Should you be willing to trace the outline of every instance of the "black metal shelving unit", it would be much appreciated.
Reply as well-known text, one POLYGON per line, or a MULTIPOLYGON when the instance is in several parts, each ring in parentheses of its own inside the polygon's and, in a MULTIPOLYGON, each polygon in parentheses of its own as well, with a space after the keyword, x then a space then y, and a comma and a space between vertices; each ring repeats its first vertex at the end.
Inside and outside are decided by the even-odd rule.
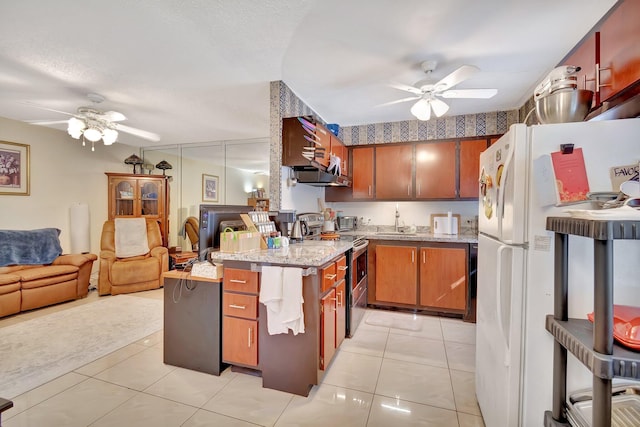
POLYGON ((546 317, 546 329, 554 336, 553 385, 553 406, 551 411, 545 412, 544 421, 545 427, 571 426, 567 420, 566 395, 566 382, 567 350, 571 353, 593 373, 592 426, 610 427, 612 416, 612 378, 623 378, 640 380, 640 353, 633 352, 613 343, 613 241, 622 239, 640 240, 640 220, 594 220, 565 217, 548 217, 546 226, 547 230, 555 232, 554 314, 546 317), (569 235, 592 238, 594 246, 594 323, 581 319, 568 319, 568 285, 569 235))

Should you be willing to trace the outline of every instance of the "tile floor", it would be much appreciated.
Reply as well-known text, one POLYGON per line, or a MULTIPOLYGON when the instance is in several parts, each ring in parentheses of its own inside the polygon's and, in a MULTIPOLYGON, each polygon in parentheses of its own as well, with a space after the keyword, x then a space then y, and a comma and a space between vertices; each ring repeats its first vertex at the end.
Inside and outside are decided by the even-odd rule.
MULTIPOLYGON (((3 414, 3 427, 144 426, 190 427, 205 426, 381 426, 484 427, 475 396, 474 371, 475 349, 475 325, 451 319, 369 309, 354 338, 345 340, 320 385, 314 387, 307 398, 261 387, 261 378, 226 370, 219 377, 163 364, 162 331, 130 345, 13 399, 15 407, 3 414)), ((98 298, 95 291, 86 299, 18 315, 0 321, 0 327, 57 310, 63 310, 98 298)), ((141 297, 162 298, 162 290, 137 293, 141 297)))

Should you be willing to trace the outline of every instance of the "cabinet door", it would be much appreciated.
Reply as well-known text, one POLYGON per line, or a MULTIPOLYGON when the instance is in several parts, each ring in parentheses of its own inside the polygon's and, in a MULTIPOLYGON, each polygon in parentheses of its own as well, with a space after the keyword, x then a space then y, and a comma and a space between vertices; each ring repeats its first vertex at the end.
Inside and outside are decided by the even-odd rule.
POLYGON ((164 182, 156 179, 139 179, 137 184, 139 188, 140 202, 140 208, 139 215, 147 217, 159 217, 164 215, 163 209, 161 201, 164 199, 164 182))
POLYGON ((109 202, 110 207, 109 218, 112 219, 118 217, 125 217, 129 216, 133 217, 138 216, 139 208, 139 200, 137 180, 128 178, 109 178, 109 189, 110 193, 109 202))
POLYGON ((321 308, 321 327, 322 329, 320 335, 321 339, 320 348, 320 369, 324 370, 329 364, 335 353, 336 347, 336 291, 334 287, 320 300, 321 308))
POLYGON ((346 280, 343 278, 337 285, 335 289, 336 295, 336 332, 335 345, 336 349, 340 347, 345 338, 346 334, 346 280))
POLYGON ((487 148, 487 139, 479 139, 477 140, 468 140, 460 141, 460 165, 459 198, 478 198, 479 194, 478 190, 479 170, 479 165, 480 153, 487 148))
POLYGON ((404 200, 413 198, 412 178, 413 176, 413 145, 393 145, 395 146, 384 147, 378 146, 375 150, 375 181, 376 189, 375 193, 376 199, 381 199, 404 200))
POLYGON ((425 143, 416 145, 416 199, 447 198, 451 199, 456 197, 456 148, 454 140, 449 142, 425 143))
POLYGON ((344 144, 335 135, 331 134, 330 136, 331 152, 333 155, 340 157, 341 161, 340 165, 341 167, 341 176, 348 176, 348 150, 344 144))
POLYGON ((352 157, 352 173, 353 177, 352 190, 354 199, 374 199, 374 147, 368 147, 366 148, 354 148, 351 153, 352 157))
POLYGON ((563 65, 571 65, 581 67, 581 70, 576 73, 578 89, 584 89, 593 91, 595 95, 591 105, 596 105, 600 102, 596 99, 599 94, 596 90, 595 85, 596 59, 596 37, 600 37, 594 33, 584 40, 569 57, 565 60, 563 65))
POLYGON ((600 27, 600 67, 610 69, 600 71, 600 85, 607 85, 601 87, 600 97, 601 101, 606 101, 636 81, 640 78, 640 33, 640 1, 634 0, 624 0, 611 14, 600 27))
POLYGON ((416 263, 417 251, 417 247, 377 245, 375 252, 375 272, 376 276, 375 293, 375 299, 381 301, 415 305, 417 302, 417 268, 416 263))
POLYGON ((467 263, 466 249, 462 248, 443 248, 427 247, 420 250, 420 305, 430 307, 462 310, 466 309, 467 275, 466 267, 467 263))
POLYGON ((257 338, 258 328, 258 322, 254 320, 250 320, 225 316, 223 318, 223 361, 232 364, 238 364, 255 367, 258 365, 258 342, 257 338))

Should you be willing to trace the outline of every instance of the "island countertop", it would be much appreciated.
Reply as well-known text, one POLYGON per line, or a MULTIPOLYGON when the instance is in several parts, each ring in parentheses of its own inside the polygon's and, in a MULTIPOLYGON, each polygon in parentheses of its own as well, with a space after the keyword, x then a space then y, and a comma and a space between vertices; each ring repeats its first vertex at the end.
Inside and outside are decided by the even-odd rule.
POLYGON ((288 247, 284 247, 279 249, 265 249, 257 251, 240 253, 211 252, 210 256, 213 262, 236 261, 242 261, 260 263, 265 263, 314 267, 322 266, 337 256, 347 251, 353 247, 352 242, 340 240, 332 241, 311 241, 307 240, 299 243, 290 243, 288 247))

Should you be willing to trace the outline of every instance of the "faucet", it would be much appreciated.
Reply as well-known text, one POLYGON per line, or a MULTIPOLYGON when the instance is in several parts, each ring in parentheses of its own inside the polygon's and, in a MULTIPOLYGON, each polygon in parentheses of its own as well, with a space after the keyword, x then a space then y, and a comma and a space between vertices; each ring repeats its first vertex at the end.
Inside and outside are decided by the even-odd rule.
POLYGON ((399 230, 399 223, 398 225, 400 215, 399 212, 398 208, 398 204, 396 204, 395 219, 395 232, 398 232, 399 230))

